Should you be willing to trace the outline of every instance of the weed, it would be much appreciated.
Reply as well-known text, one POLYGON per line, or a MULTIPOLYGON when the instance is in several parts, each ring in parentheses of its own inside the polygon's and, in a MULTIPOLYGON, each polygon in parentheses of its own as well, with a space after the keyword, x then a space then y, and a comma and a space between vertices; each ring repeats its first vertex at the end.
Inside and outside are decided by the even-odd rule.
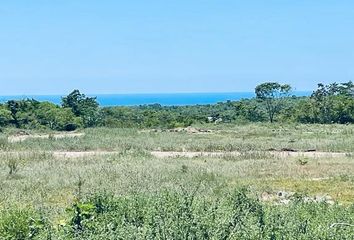
POLYGON ((7 164, 8 169, 9 167, 9 173, 8 171, 9 176, 12 176, 16 174, 19 170, 19 160, 16 158, 9 158, 7 164))
POLYGON ((7 137, 3 135, 0 135, 0 150, 6 150, 9 146, 7 137))
POLYGON ((303 158, 298 158, 297 161, 300 165, 304 166, 304 165, 308 164, 309 160, 308 158, 302 157, 303 158))
POLYGON ((183 164, 181 168, 182 173, 186 173, 188 171, 188 167, 187 166, 183 164))
POLYGON ((15 207, 8 209, 0 211, 0 235, 1 239, 22 239, 27 240, 34 239, 44 228, 46 224, 44 220, 40 218, 40 217, 36 212, 31 209, 17 208, 19 207, 15 207))
POLYGON ((68 208, 66 211, 72 215, 71 221, 71 226, 72 226, 75 233, 79 233, 84 230, 83 229, 84 221, 92 220, 95 214, 95 206, 91 203, 84 203, 79 201, 75 201, 72 208, 68 208))
POLYGON ((55 137, 53 133, 51 133, 48 135, 48 139, 51 141, 55 140, 55 137))

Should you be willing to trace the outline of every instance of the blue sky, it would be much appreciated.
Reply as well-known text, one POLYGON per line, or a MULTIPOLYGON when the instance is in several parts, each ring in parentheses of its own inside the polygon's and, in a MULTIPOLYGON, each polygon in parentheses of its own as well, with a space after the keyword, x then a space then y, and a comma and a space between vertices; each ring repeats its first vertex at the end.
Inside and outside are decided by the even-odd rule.
POLYGON ((312 90, 318 82, 346 81, 354 79, 354 1, 328 0, 251 0, 247 1, 229 0, 133 0, 126 1, 116 0, 32 0, 3 0, 0 4, 0 94, 63 94, 77 88, 87 93, 140 93, 163 92, 214 92, 253 91, 255 84, 272 80, 291 84, 298 90, 312 90))

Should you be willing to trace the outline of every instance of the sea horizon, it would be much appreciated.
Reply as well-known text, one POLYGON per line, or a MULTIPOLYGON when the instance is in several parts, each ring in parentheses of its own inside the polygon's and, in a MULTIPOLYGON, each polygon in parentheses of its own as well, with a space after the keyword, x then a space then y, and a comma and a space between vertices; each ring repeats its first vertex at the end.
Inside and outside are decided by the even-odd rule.
MULTIPOLYGON (((200 105, 215 104, 220 102, 233 101, 237 101, 243 99, 250 99, 255 97, 255 92, 177 92, 175 93, 130 93, 108 94, 87 94, 88 97, 97 97, 97 100, 101 106, 105 107, 114 106, 133 106, 157 104, 165 106, 177 106, 200 105)), ((0 95, 0 103, 3 103, 7 101, 12 100, 34 99, 40 101, 46 101, 60 105, 62 97, 66 96, 65 94, 41 95, 40 94, 30 95, 0 95)), ((294 91, 291 95, 300 96, 309 96, 313 91, 294 91)))

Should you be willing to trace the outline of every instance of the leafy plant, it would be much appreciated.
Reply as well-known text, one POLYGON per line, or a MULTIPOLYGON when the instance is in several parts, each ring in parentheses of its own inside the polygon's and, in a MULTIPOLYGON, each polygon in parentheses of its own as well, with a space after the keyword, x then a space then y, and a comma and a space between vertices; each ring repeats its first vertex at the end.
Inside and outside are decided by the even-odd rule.
POLYGON ((16 208, 13 208, 0 211, 0 239, 9 240, 21 239, 26 240, 34 239, 37 236, 44 230, 46 224, 44 220, 40 218, 40 217, 37 213, 30 209, 16 208))
POLYGON ((91 203, 84 203, 77 201, 76 201, 73 206, 72 208, 68 208, 67 210, 72 216, 70 221, 74 231, 77 232, 81 232, 84 228, 84 222, 93 219, 95 215, 95 206, 91 203))

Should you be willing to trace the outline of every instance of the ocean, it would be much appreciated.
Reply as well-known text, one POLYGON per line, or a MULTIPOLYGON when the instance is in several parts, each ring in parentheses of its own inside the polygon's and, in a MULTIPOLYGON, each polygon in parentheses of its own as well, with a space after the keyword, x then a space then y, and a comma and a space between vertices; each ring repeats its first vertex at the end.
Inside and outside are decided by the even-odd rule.
MULTIPOLYGON (((164 106, 177 106, 205 104, 214 104, 220 102, 225 102, 229 100, 233 101, 255 97, 254 92, 234 92, 232 93, 178 93, 134 94, 89 94, 86 96, 96 96, 98 101, 101 106, 134 106, 150 104, 160 104, 164 106)), ((5 102, 9 100, 19 100, 28 98, 32 98, 41 101, 48 101, 60 105, 62 96, 60 95, 17 95, 15 96, 0 96, 0 102, 5 102)), ((311 92, 299 92, 294 92, 294 95, 299 96, 309 96, 311 92)))

